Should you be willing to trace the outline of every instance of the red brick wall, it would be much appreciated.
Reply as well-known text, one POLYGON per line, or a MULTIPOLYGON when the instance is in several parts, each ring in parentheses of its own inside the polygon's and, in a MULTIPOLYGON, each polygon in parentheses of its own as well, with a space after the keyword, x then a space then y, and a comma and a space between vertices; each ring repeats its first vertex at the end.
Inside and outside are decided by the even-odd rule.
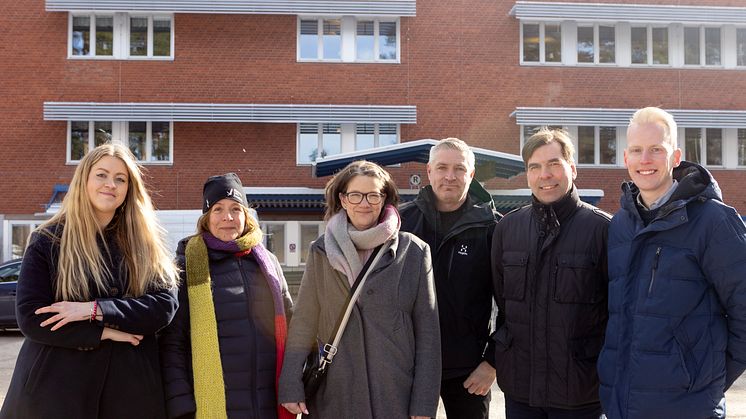
MULTIPOLYGON (((519 128, 510 114, 519 106, 635 108, 650 105, 687 109, 746 109, 746 96, 733 93, 746 91, 746 71, 719 70, 544 67, 519 65, 519 22, 507 14, 515 2, 487 0, 419 0, 417 17, 401 19, 401 64, 341 64, 296 62, 296 16, 178 14, 175 18, 175 61, 67 60, 68 17, 66 13, 46 13, 43 1, 19 0, 7 4, 0 18, 4 41, 0 46, 0 144, 3 150, 0 166, 0 214, 27 214, 40 211, 50 195, 53 183, 68 183, 74 167, 65 165, 65 122, 43 121, 42 108, 44 101, 370 104, 379 105, 417 105, 418 124, 401 126, 402 140, 457 136, 476 146, 518 154, 519 128)), ((208 175, 236 170, 248 186, 297 186, 322 187, 327 179, 311 179, 309 166, 295 166, 295 124, 225 124, 176 123, 173 166, 148 166, 148 178, 158 206, 164 209, 198 208, 202 183, 208 175)), ((624 169, 579 169, 578 187, 606 190, 600 206, 611 211, 618 209, 619 183, 627 177, 624 169)), ((744 171, 714 171, 728 202, 746 213, 746 190, 740 186, 744 171)), ((422 165, 410 164, 392 170, 399 185, 407 188, 410 173, 426 174, 422 165)), ((489 181, 489 188, 526 188, 524 175, 514 179, 489 181)), ((742 0, 691 0, 686 4, 743 6, 742 0)), ((682 4, 677 0, 647 2, 651 4, 682 4)))

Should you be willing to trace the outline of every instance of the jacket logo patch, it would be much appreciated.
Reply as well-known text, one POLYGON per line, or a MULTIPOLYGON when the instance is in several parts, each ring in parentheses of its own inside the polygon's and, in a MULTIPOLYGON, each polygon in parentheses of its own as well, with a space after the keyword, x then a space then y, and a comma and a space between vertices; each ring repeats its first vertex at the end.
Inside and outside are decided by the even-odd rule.
POLYGON ((468 245, 460 245, 460 250, 457 252, 459 255, 468 256, 468 245))

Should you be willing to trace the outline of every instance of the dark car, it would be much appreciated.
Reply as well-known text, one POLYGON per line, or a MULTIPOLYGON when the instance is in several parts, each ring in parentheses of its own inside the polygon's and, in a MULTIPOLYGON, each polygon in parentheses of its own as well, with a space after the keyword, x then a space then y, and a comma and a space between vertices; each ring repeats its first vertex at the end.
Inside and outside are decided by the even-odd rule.
POLYGON ((0 264, 0 329, 18 328, 15 314, 16 294, 16 287, 21 265, 21 259, 16 259, 0 264))

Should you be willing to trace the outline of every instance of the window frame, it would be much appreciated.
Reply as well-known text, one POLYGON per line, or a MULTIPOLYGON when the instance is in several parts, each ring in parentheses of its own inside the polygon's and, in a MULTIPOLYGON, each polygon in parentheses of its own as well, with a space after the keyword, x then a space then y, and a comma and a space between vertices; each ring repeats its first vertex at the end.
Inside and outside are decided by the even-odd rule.
POLYGON ((726 129, 721 127, 681 127, 679 146, 682 152, 682 159, 686 159, 687 146, 686 141, 686 130, 691 129, 696 129, 700 131, 700 136, 698 145, 701 153, 700 160, 699 162, 693 162, 707 168, 727 168, 726 157, 726 150, 727 144, 726 129), (720 144, 721 153, 720 157, 722 164, 716 165, 707 164, 707 158, 708 154, 707 147, 707 130, 716 129, 720 130, 720 136, 721 146, 720 144))
MULTIPOLYGON (((13 253, 12 231, 14 226, 19 225, 23 226, 24 225, 30 226, 30 231, 32 233, 40 225, 47 220, 41 219, 5 219, 3 222, 3 241, 2 245, 3 251, 3 260, 8 261, 16 258, 13 253)), ((25 245, 27 245, 29 236, 26 239, 25 245)), ((25 246, 24 247, 24 255, 25 253, 25 246)))
POLYGON ((95 131, 94 127, 96 122, 111 122, 112 126, 112 143, 119 143, 129 147, 129 122, 146 122, 146 159, 142 160, 136 160, 138 164, 149 165, 172 165, 174 161, 174 144, 173 121, 119 121, 69 120, 67 123, 66 146, 66 165, 75 165, 79 164, 81 160, 73 160, 71 155, 72 151, 72 136, 71 130, 73 122, 86 122, 89 124, 88 131, 88 151, 92 150, 95 146, 95 131), (169 159, 161 161, 155 160, 151 160, 152 156, 152 122, 168 122, 169 126, 169 159))
POLYGON ((610 125, 574 125, 575 133, 573 140, 575 148, 575 156, 574 156, 577 167, 607 167, 616 168, 620 166, 620 162, 623 158, 620 159, 620 147, 621 143, 620 138, 620 129, 618 126, 610 125), (580 154, 580 141, 578 127, 594 127, 594 158, 592 163, 581 163, 579 160, 580 154), (615 163, 601 163, 601 128, 614 128, 615 132, 615 137, 614 139, 616 144, 615 157, 615 163))
POLYGON ((746 168, 746 126, 741 128, 736 128, 735 133, 736 155, 734 168, 746 168), (740 148, 740 137, 739 139, 741 133, 743 133, 744 145, 743 154, 740 148), (744 164, 739 164, 739 160, 742 156, 744 160, 744 164))
POLYGON ((684 68, 716 68, 714 69, 724 68, 726 59, 725 56, 724 46, 726 45, 725 33, 724 29, 726 25, 682 25, 681 42, 682 48, 681 52, 682 66, 684 68), (719 44, 720 64, 707 64, 706 37, 706 29, 711 29, 713 28, 719 30, 719 44), (698 37, 699 45, 699 64, 686 64, 686 29, 690 29, 692 28, 697 28, 699 33, 698 37))
POLYGON ((376 149, 384 146, 380 145, 380 125, 392 125, 395 127, 397 140, 395 144, 400 144, 400 124, 390 123, 354 123, 354 151, 367 150, 371 149, 363 149, 358 147, 358 135, 357 129, 359 125, 369 124, 374 126, 374 134, 373 132, 374 140, 374 144, 372 149, 376 149))
POLYGON ((630 25, 630 35, 629 39, 630 49, 630 67, 643 67, 647 66, 668 68, 672 67, 672 53, 671 30, 670 25, 636 23, 632 22, 630 25), (634 28, 646 28, 646 63, 634 63, 631 58, 632 50, 632 42, 631 33, 634 28), (654 29, 665 29, 667 34, 667 40, 666 47, 668 64, 657 64, 653 62, 654 58, 654 54, 653 35, 654 29))
POLYGON ((175 42, 175 21, 174 14, 164 13, 125 13, 121 12, 103 13, 85 13, 69 12, 68 17, 68 23, 67 58, 74 60, 143 60, 170 61, 174 60, 175 42), (148 54, 144 56, 134 56, 130 54, 131 20, 133 18, 148 18, 148 54), (73 55, 73 21, 74 17, 90 17, 90 55, 73 55), (97 55, 95 42, 96 28, 96 19, 102 16, 112 16, 113 21, 112 42, 113 55, 97 55), (170 54, 166 56, 153 56, 154 30, 154 20, 168 19, 170 23, 170 54))
MULTIPOLYGON (((301 161, 300 157, 301 153, 301 125, 316 125, 317 139, 316 145, 317 149, 323 148, 323 125, 328 124, 338 124, 340 128, 341 149, 340 153, 344 153, 358 151, 357 144, 357 125, 367 123, 328 123, 306 122, 296 123, 296 165, 301 166, 306 166, 313 165, 314 161, 309 162, 301 161)), ((401 124, 394 122, 384 122, 380 123, 368 123, 374 125, 374 140, 375 148, 380 148, 380 125, 392 125, 396 127, 397 144, 401 144, 401 124)), ((330 154, 326 156, 337 155, 335 154, 330 154)))
MULTIPOLYGON (((303 247, 302 238, 303 240, 302 228, 305 226, 317 226, 317 235, 314 240, 319 238, 323 233, 324 235, 325 223, 322 221, 297 221, 298 225, 298 241, 297 239, 298 266, 305 266, 307 262, 303 260, 306 256, 303 251, 303 247)), ((310 249, 310 242, 309 247, 310 249)))
POLYGON ((735 68, 743 70, 746 69, 746 26, 735 26, 735 38, 734 42, 735 48, 735 68), (744 36, 744 41, 743 45, 744 53, 744 64, 740 65, 738 63, 738 32, 743 30, 744 36))
POLYGON ((616 66, 618 61, 618 48, 617 23, 580 22, 576 25, 575 50, 575 58, 577 66, 616 66), (593 62, 579 62, 578 57, 579 52, 578 45, 578 30, 581 28, 592 28, 593 32, 593 62), (608 62, 601 62, 600 28, 601 26, 608 27, 610 26, 613 30, 614 36, 614 61, 608 62))
MULTIPOLYGON (((272 225, 278 225, 282 226, 283 232, 283 241, 282 258, 277 257, 280 265, 285 267, 290 266, 289 261, 290 257, 289 246, 289 236, 288 232, 289 228, 289 221, 278 221, 268 220, 259 222, 260 228, 262 232, 263 245, 269 249, 267 242, 269 235, 267 231, 267 226, 272 225)), ((271 249, 272 253, 278 256, 279 251, 271 249)))
POLYGON ((562 22, 548 21, 539 21, 531 20, 525 21, 521 20, 519 30, 519 55, 520 65, 536 65, 559 66, 564 65, 562 56, 563 57, 565 53, 563 50, 563 42, 564 32, 562 22), (525 24, 534 25, 539 24, 539 61, 528 61, 524 60, 524 32, 523 28, 525 24), (560 57, 559 61, 546 61, 546 24, 558 25, 560 29, 560 57))
POLYGON ((401 60, 401 18, 375 16, 366 17, 362 16, 347 16, 329 15, 325 16, 313 15, 299 16, 296 20, 296 62, 305 62, 379 64, 399 64, 401 60), (340 19, 340 58, 323 58, 323 21, 333 19, 340 19), (357 52, 357 21, 374 21, 373 46, 373 60, 358 59, 357 52), (317 24, 316 42, 317 46, 317 58, 301 58, 301 22, 315 20, 317 24), (396 59, 380 59, 380 23, 396 23, 396 59))

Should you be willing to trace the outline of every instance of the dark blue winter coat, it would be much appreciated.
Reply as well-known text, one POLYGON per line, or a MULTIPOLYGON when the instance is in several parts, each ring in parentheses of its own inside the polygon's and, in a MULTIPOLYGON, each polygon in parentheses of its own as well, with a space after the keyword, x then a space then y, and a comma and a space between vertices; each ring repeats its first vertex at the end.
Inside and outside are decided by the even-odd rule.
POLYGON ((609 317, 604 346, 598 362, 601 401, 608 418, 702 418, 719 417, 718 406, 725 391, 746 368, 746 227, 734 209, 724 204, 717 184, 706 168, 684 161, 673 173, 679 184, 670 200, 660 208, 656 217, 645 226, 634 201, 640 190, 630 182, 622 185, 621 210, 613 217, 609 231, 609 317))
MULTIPOLYGON (((225 387, 227 414, 229 418, 254 418, 269 419, 277 417, 276 379, 275 315, 273 297, 263 273, 253 254, 238 256, 231 253, 208 249, 209 265, 218 334, 219 348, 225 387)), ((178 293, 180 305, 172 323, 160 334, 160 345, 167 413, 169 418, 190 418, 195 416, 196 405, 193 390, 193 377, 191 351, 191 336, 188 293, 186 282, 186 258, 185 251, 189 237, 180 241, 177 250, 177 263, 182 270, 182 281, 178 293)), ((292 312, 292 301, 284 280, 282 286, 286 316, 290 317, 292 312)), ((274 261, 280 274, 281 268, 275 257, 268 252, 274 261)))

